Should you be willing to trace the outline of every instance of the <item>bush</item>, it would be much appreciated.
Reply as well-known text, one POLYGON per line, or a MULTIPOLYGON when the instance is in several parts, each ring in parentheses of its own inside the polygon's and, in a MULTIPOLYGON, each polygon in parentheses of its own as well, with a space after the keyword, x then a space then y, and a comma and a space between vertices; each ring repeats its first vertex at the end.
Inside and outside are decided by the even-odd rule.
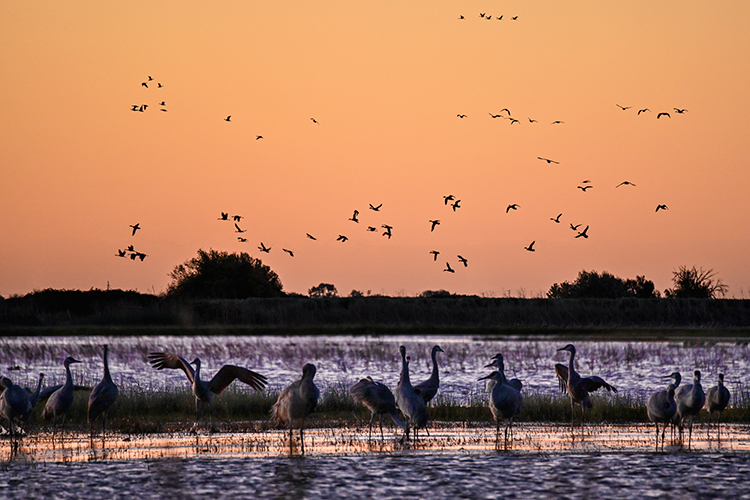
POLYGON ((712 269, 705 271, 701 268, 696 270, 695 266, 689 269, 685 266, 680 266, 678 270, 673 272, 673 278, 674 288, 665 290, 665 296, 669 298, 716 298, 719 296, 724 296, 728 288, 720 279, 714 280, 715 274, 712 269))
POLYGON ((266 298, 283 296, 282 285, 277 274, 259 260, 252 257, 246 253, 234 253, 220 252, 213 250, 208 251, 198 250, 198 256, 175 267, 170 276, 173 281, 168 285, 167 295, 172 297, 189 298, 228 299, 244 299, 254 297, 266 298))
POLYGON ((567 282, 553 284, 547 294, 548 298, 598 298, 615 299, 632 297, 641 298, 653 298, 659 296, 652 281, 646 280, 644 276, 637 276, 635 280, 630 279, 626 281, 607 272, 585 271, 580 272, 576 280, 572 283, 567 282))
POLYGON ((320 283, 319 285, 312 287, 308 291, 308 296, 315 298, 323 298, 338 297, 338 292, 336 288, 333 284, 324 283, 320 283))

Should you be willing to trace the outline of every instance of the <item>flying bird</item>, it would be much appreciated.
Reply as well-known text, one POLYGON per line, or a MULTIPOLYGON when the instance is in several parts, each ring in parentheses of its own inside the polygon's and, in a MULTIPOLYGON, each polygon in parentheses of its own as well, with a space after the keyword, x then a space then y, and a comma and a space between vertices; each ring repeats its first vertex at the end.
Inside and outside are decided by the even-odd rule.
POLYGON ((525 250, 532 252, 536 251, 535 250, 533 247, 535 243, 535 241, 532 241, 529 245, 528 247, 524 247, 525 250))
POLYGON ((688 111, 687 109, 673 108, 676 113, 681 114, 682 114, 688 111))
POLYGON ((529 117, 528 119, 530 123, 538 123, 538 121, 534 119, 532 119, 529 117))
POLYGON ((640 115, 642 113, 646 112, 650 112, 652 111, 648 108, 643 108, 645 109, 639 109, 638 113, 636 114, 640 115))
POLYGON ((518 17, 520 16, 514 16, 510 19, 513 20, 518 20, 518 17))
POLYGON ((549 164, 551 163, 558 164, 560 162, 549 159, 541 157, 538 157, 538 159, 545 161, 549 164))
POLYGON ((636 185, 628 181, 624 181, 622 182, 616 186, 616 188, 621 186, 624 185, 630 185, 634 187, 636 186, 636 185))
POLYGON ((461 208, 459 204, 461 200, 459 200, 461 199, 457 200, 451 205, 453 209, 454 213, 458 208, 461 208))
POLYGON ((555 218, 551 218, 549 219, 557 223, 560 223, 560 220, 559 220, 562 215, 562 213, 561 213, 555 218))
POLYGON ((467 115, 463 114, 458 114, 457 117, 462 118, 466 118, 467 115))
POLYGON ((137 224, 128 226, 132 228, 132 233, 133 237, 135 235, 137 230, 141 229, 138 222, 137 224))
POLYGON ((224 119, 224 120, 228 122, 232 121, 231 120, 231 115, 230 115, 228 116, 224 119))
POLYGON ((292 257, 294 257, 294 254, 292 250, 287 250, 289 249, 282 248, 283 251, 287 253, 292 257))
POLYGON ((579 228, 581 224, 573 225, 571 222, 570 224, 570 228, 575 231, 579 228))
POLYGON ((148 81, 152 81, 154 79, 150 76, 148 76, 148 81))
POLYGON ((508 205, 506 209, 506 213, 508 213, 510 209, 516 210, 521 206, 517 204, 510 204, 512 205, 508 205))
POLYGON ((577 188, 583 190, 581 191, 586 192, 586 190, 593 187, 592 185, 588 185, 586 186, 577 186, 577 188))
POLYGON ((581 232, 579 232, 575 238, 583 237, 584 238, 588 238, 587 232, 589 228, 588 224, 585 229, 581 232))
POLYGON ((312 240, 316 240, 316 238, 310 234, 308 233, 306 233, 306 237, 312 240))
POLYGON ((266 246, 262 243, 264 242, 260 242, 260 246, 257 248, 261 251, 266 253, 270 253, 271 247, 264 247, 266 246))
POLYGON ((551 124, 562 124, 565 122, 558 120, 551 122, 551 124))
POLYGON ((124 250, 119 250, 118 248, 118 252, 117 256, 120 257, 126 257, 126 251, 124 250))
POLYGON ((312 118, 310 118, 311 120, 314 124, 318 124, 319 125, 318 121, 314 118, 310 117, 312 118))
POLYGON ((369 208, 374 211, 379 211, 382 206, 382 203, 376 206, 371 205, 373 204, 369 204, 369 208))
POLYGON ((660 205, 657 205, 655 212, 657 212, 661 209, 664 210, 668 210, 668 209, 667 205, 663 204, 658 204, 660 205))
POLYGON ((454 273, 455 271, 453 270, 448 262, 446 262, 446 269, 443 270, 443 272, 445 272, 454 273))
POLYGON ((433 250, 429 252, 429 253, 433 254, 434 260, 435 261, 437 261, 437 258, 440 252, 435 250, 433 250))
POLYGON ((451 201, 455 200, 455 196, 453 195, 446 195, 448 196, 443 196, 445 204, 446 205, 448 205, 448 202, 451 201))
POLYGON ((508 117, 509 121, 510 119, 511 125, 515 123, 519 123, 521 122, 517 119, 510 117, 508 117))
POLYGON ((234 215, 233 218, 234 221, 236 222, 240 222, 243 217, 243 216, 238 215, 234 215))
POLYGON ((372 226, 368 226, 366 230, 369 232, 373 232, 377 231, 377 228, 376 228, 372 226))
POLYGON ((256 135, 256 140, 263 139, 263 136, 261 135, 256 135))
POLYGON ((217 220, 224 220, 224 221, 228 220, 229 214, 224 212, 221 212, 221 217, 217 220))
POLYGON ((440 225, 440 220, 429 220, 429 221, 431 224, 431 232, 434 231, 435 227, 438 225, 440 225))
POLYGON ((141 86, 142 85, 144 87, 148 88, 148 86, 146 82, 142 82, 141 86))
POLYGON ((349 220, 354 222, 359 223, 358 217, 359 213, 359 211, 358 210, 354 210, 352 217, 347 220, 349 220))
POLYGON ((464 267, 468 267, 468 263, 467 259, 463 257, 460 255, 457 256, 459 260, 464 266, 464 267))
POLYGON ((161 83, 157 83, 157 87, 160 88, 164 87, 163 86, 161 83))
POLYGON ((623 110, 623 111, 631 108, 631 106, 622 106, 618 104, 616 104, 619 108, 623 110))
POLYGON ((671 115, 669 113, 665 112, 661 112, 657 115, 657 119, 662 118, 660 117, 665 116, 671 118, 671 115))
POLYGON ((503 115, 501 114, 497 114, 497 115, 490 113, 489 112, 490 116, 494 119, 495 118, 503 118, 503 115))
POLYGON ((234 223, 234 225, 236 229, 235 233, 242 233, 246 232, 246 230, 242 230, 238 225, 237 223, 234 223))
POLYGON ((349 239, 346 236, 342 235, 338 235, 338 237, 336 241, 346 242, 349 239))
POLYGON ((247 238, 242 237, 238 237, 238 241, 241 242, 246 242, 248 241, 247 238))

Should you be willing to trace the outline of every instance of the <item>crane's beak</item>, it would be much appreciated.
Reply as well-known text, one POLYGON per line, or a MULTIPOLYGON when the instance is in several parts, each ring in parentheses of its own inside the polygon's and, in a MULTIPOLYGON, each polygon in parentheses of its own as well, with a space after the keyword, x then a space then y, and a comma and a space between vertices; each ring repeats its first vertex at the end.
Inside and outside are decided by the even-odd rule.
POLYGON ((492 376, 492 374, 485 376, 478 379, 478 381, 486 380, 491 378, 492 376))

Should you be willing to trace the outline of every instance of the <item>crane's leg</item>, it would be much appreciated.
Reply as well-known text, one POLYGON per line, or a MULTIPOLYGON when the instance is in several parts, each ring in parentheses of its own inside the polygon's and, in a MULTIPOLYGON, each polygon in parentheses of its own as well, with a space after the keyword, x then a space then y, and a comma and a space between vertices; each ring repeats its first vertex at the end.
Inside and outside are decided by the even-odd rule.
POLYGON ((718 434, 718 441, 720 444, 721 438, 721 429, 720 420, 721 412, 718 412, 717 415, 716 426, 718 430, 717 432, 718 434))
POLYGON ((303 427, 301 424, 300 428, 300 432, 301 448, 301 452, 304 456, 305 453, 304 444, 303 427))
POLYGON ((693 416, 690 417, 689 428, 689 443, 688 448, 690 451, 691 447, 692 427, 693 421, 693 416))
POLYGON ((105 446, 106 423, 106 418, 107 412, 105 411, 102 415, 102 448, 106 447, 105 446))
POLYGON ((384 436, 382 424, 382 414, 380 414, 379 417, 379 424, 381 435, 381 441, 385 440, 384 439, 384 436))
MULTIPOLYGON (((374 412, 373 414, 372 412, 371 417, 369 423, 369 429, 368 442, 371 441, 372 437, 371 438, 372 431, 372 427, 375 416, 374 412)), ((381 422, 381 432, 382 430, 382 420, 381 422)))
POLYGON ((93 440, 94 434, 94 427, 93 420, 90 420, 90 446, 93 450, 94 446, 94 442, 93 440))
POLYGON ((656 452, 658 452, 659 448, 658 443, 659 445, 659 439, 658 424, 659 423, 655 422, 656 432, 656 452))

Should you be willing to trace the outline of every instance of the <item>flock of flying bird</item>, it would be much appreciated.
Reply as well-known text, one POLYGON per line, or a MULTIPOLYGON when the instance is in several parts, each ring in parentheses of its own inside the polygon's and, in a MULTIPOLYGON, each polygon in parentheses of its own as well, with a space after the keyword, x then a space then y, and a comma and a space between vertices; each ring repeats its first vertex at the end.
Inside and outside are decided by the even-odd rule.
MULTIPOLYGON (((395 394, 384 384, 366 376, 350 388, 351 395, 371 412, 368 440, 372 440, 372 427, 375 417, 379 417, 381 436, 383 440, 382 416, 389 416, 404 432, 401 443, 409 441, 411 429, 417 441, 420 428, 426 430, 429 418, 427 406, 439 391, 440 383, 437 354, 444 351, 437 345, 431 349, 432 373, 428 379, 415 385, 411 383, 409 369, 410 359, 404 346, 400 346, 401 370, 395 394)), ((719 383, 706 392, 702 390, 700 372, 695 370, 693 383, 682 385, 680 374, 675 372, 665 377, 675 380, 666 390, 653 393, 647 401, 647 417, 656 425, 656 449, 659 450, 659 424, 662 424, 662 450, 667 424, 676 424, 679 428, 680 446, 683 441, 683 429, 686 422, 689 426, 688 449, 691 445, 693 419, 705 405, 709 413, 709 434, 712 415, 716 411, 718 426, 721 413, 729 403, 730 393, 723 383, 724 375, 719 373, 719 383)), ((53 418, 53 446, 58 418, 64 431, 65 418, 73 403, 75 390, 85 390, 89 388, 74 385, 70 365, 81 362, 68 356, 63 363, 66 377, 63 384, 41 390, 44 374, 40 373, 36 390, 20 387, 6 377, 0 378, 0 414, 7 422, 13 440, 16 422, 25 425, 35 405, 46 400, 43 412, 44 419, 53 418)), ((268 381, 266 377, 247 368, 226 364, 209 380, 201 380, 201 361, 198 357, 189 362, 181 356, 167 352, 150 352, 147 360, 155 370, 178 369, 183 371, 192 387, 195 403, 197 425, 200 403, 208 404, 211 426, 213 430, 212 402, 214 398, 237 379, 255 390, 264 390, 268 381)), ((302 377, 282 390, 271 410, 271 421, 289 429, 289 442, 292 447, 294 427, 299 429, 301 450, 304 454, 304 421, 315 409, 321 393, 313 380, 317 370, 313 364, 306 363, 302 371, 302 377)), ((519 379, 506 379, 503 355, 498 352, 485 367, 494 369, 490 374, 479 379, 487 381, 485 391, 490 393, 489 406, 496 424, 496 446, 499 447, 501 421, 506 420, 504 439, 505 450, 512 442, 512 421, 523 411, 523 384, 519 379)), ((592 408, 590 393, 601 389, 617 393, 616 388, 598 376, 581 377, 575 369, 576 347, 570 344, 557 350, 569 352, 568 365, 559 363, 554 366, 561 392, 568 394, 571 408, 571 431, 574 425, 576 404, 581 407, 581 430, 584 423, 586 408, 592 408)), ((102 416, 102 441, 106 430, 106 414, 118 396, 118 388, 111 378, 108 363, 109 346, 103 345, 103 378, 89 394, 87 416, 93 448, 94 421, 102 416)))

